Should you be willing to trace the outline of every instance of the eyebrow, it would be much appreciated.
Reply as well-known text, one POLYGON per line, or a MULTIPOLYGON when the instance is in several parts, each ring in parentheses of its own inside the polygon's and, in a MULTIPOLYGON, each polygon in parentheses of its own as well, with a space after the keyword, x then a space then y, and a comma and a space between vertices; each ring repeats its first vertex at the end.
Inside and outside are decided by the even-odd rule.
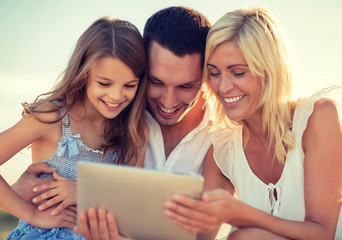
MULTIPOLYGON (((227 67, 225 68, 229 69, 240 66, 248 67, 248 65, 246 64, 232 64, 234 65, 230 65, 227 67)), ((207 64, 208 68, 210 66, 211 67, 218 68, 214 65, 209 63, 207 64)))
MULTIPOLYGON (((201 82, 201 78, 198 80, 192 80, 188 82, 178 85, 179 86, 190 85, 194 85, 198 83, 199 82, 201 82)), ((152 75, 149 75, 149 78, 155 81, 158 81, 164 84, 164 82, 160 79, 152 75)))
MULTIPOLYGON (((110 81, 114 82, 115 81, 109 78, 97 75, 95 75, 95 77, 106 81, 110 81)), ((137 78, 132 80, 127 82, 128 83, 139 82, 139 79, 137 78)))

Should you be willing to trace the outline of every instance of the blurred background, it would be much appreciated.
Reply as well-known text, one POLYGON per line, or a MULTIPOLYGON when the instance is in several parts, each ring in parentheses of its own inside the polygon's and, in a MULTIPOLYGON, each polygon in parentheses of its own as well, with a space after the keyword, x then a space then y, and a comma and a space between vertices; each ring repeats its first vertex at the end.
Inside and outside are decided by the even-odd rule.
MULTIPOLYGON (((257 6, 269 9, 276 17, 287 34, 289 42, 295 77, 293 84, 293 98, 308 96, 325 87, 332 85, 342 85, 341 71, 342 67, 342 49, 340 45, 342 41, 342 22, 340 18, 342 7, 342 1, 336 0, 233 0, 162 0, 99 0, 95 2, 90 0, 61 0, 57 1, 35 0, 0 0, 0 112, 0 133, 13 125, 21 118, 22 102, 32 102, 39 94, 49 91, 57 78, 65 68, 77 40, 90 24, 100 17, 109 16, 127 20, 135 24, 142 33, 147 18, 157 11, 166 7, 179 5, 193 8, 202 13, 213 23, 227 12, 240 8, 257 6)), ((6 163, 0 166, 0 174, 12 185, 31 162, 30 149, 24 149, 6 163)), ((0 240, 7 236, 9 229, 13 229, 16 224, 16 219, 0 210, 0 240)))

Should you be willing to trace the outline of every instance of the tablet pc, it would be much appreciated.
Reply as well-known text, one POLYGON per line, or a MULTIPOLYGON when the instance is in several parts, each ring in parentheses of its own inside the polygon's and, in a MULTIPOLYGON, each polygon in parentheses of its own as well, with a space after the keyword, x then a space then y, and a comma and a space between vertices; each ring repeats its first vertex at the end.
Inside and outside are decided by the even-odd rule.
POLYGON ((203 177, 199 175, 187 175, 171 173, 126 166, 102 163, 79 162, 78 167, 77 196, 78 200, 78 211, 86 210, 90 207, 100 208, 104 208, 115 214, 119 231, 122 236, 133 238, 153 240, 173 240, 177 239, 186 240, 192 240, 196 239, 196 234, 187 231, 179 227, 169 218, 162 213, 164 209, 163 204, 166 199, 171 199, 172 195, 176 193, 183 194, 196 198, 200 198, 203 186, 203 177))

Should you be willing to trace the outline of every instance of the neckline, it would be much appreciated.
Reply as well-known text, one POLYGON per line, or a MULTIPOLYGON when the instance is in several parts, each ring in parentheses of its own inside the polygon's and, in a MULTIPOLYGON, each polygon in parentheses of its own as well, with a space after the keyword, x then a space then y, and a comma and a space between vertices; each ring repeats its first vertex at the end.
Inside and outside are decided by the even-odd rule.
POLYGON ((280 177, 276 183, 271 183, 273 182, 267 183, 266 183, 259 178, 253 171, 251 168, 245 153, 243 146, 243 135, 242 137, 243 132, 242 129, 243 129, 241 125, 239 128, 238 134, 238 138, 234 138, 238 141, 235 141, 235 144, 238 144, 238 148, 241 149, 241 153, 242 159, 241 159, 244 163, 249 172, 250 175, 252 175, 252 177, 256 179, 257 183, 258 182, 265 187, 269 187, 270 185, 279 186, 283 180, 286 170, 287 172, 288 158, 289 152, 287 152, 286 157, 286 158, 282 172, 280 177))
MULTIPOLYGON (((71 127, 71 125, 68 114, 67 114, 63 117, 62 122, 62 136, 71 137, 80 133, 77 133, 73 134, 71 127)), ((98 153, 103 154, 103 152, 102 150, 94 149, 85 144, 80 138, 77 138, 76 141, 79 142, 80 146, 81 147, 85 148, 85 149, 94 153, 98 153)), ((81 138, 81 133, 80 136, 81 138)))

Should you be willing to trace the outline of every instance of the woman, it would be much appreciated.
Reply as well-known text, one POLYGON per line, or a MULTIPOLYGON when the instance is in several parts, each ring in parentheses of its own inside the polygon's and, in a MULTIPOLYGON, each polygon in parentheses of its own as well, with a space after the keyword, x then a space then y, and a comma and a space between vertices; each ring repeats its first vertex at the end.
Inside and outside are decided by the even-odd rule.
POLYGON ((213 152, 214 160, 206 162, 203 170, 208 186, 222 187, 230 191, 216 190, 203 193, 202 202, 183 196, 175 195, 172 201, 165 201, 165 214, 175 221, 180 226, 192 232, 207 232, 216 228, 223 222, 230 224, 238 229, 230 234, 229 239, 335 239, 341 239, 342 235, 335 233, 341 207, 342 159, 342 133, 335 102, 324 97, 336 89, 325 89, 306 99, 301 99, 295 102, 290 101, 291 85, 291 74, 284 44, 274 20, 268 11, 258 8, 233 11, 225 15, 215 23, 208 35, 207 40, 204 75, 209 86, 208 95, 215 105, 217 126, 224 122, 226 127, 215 132, 213 140, 213 152), (235 190, 238 200, 230 194, 235 190))

